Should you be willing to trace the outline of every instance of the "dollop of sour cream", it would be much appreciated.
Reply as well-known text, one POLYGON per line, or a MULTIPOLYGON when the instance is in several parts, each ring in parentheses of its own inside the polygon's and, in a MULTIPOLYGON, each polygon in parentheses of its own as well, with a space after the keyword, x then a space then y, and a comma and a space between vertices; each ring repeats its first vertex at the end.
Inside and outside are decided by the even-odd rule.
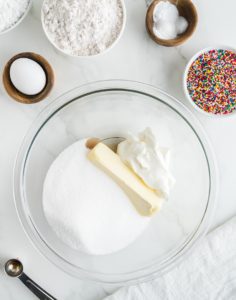
POLYGON ((167 200, 169 196, 171 188, 174 186, 175 180, 172 175, 169 169, 170 150, 166 148, 160 147, 157 142, 155 137, 150 128, 146 128, 143 132, 141 132, 137 135, 130 134, 127 139, 122 142, 118 145, 117 152, 123 162, 130 168, 143 180, 146 185, 155 190, 158 195, 161 196, 167 200))

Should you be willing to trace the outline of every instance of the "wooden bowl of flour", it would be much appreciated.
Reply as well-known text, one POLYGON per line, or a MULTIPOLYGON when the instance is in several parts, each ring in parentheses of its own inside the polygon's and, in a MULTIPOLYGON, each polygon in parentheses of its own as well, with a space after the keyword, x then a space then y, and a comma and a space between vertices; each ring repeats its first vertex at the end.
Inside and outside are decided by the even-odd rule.
POLYGON ((192 2, 191 0, 167 0, 171 3, 177 6, 178 12, 179 10, 179 15, 184 17, 187 20, 188 24, 186 31, 176 37, 177 38, 171 39, 162 39, 156 36, 153 31, 153 13, 156 5, 162 1, 167 1, 165 0, 154 0, 149 7, 146 14, 146 28, 149 35, 157 44, 168 47, 172 47, 177 46, 182 44, 190 38, 193 34, 197 26, 198 20, 198 16, 197 11, 195 6, 192 2))

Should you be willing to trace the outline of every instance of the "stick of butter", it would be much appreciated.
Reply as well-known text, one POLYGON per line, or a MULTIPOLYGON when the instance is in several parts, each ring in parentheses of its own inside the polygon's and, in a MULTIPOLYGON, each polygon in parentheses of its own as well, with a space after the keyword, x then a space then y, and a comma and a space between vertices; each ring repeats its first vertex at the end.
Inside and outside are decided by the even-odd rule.
POLYGON ((88 159, 92 162, 103 171, 109 175, 124 191, 127 195, 139 213, 144 216, 149 216, 160 210, 164 199, 161 198, 150 188, 130 169, 122 162, 119 156, 103 143, 98 143, 88 154, 88 159))

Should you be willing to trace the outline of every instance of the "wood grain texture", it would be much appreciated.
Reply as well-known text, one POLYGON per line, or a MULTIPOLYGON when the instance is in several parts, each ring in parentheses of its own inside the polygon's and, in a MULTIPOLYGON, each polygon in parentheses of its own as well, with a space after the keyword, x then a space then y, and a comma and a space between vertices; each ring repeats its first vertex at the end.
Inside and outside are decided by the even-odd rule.
POLYGON ((196 8, 192 2, 191 0, 168 0, 170 2, 176 5, 178 9, 180 16, 183 16, 188 22, 188 27, 186 31, 180 35, 179 35, 174 39, 167 40, 158 38, 154 33, 153 30, 153 12, 156 5, 163 0, 158 0, 154 0, 149 7, 147 11, 146 18, 146 28, 148 33, 153 40, 158 44, 163 46, 170 47, 177 46, 182 44, 188 39, 191 37, 195 30, 198 22, 198 16, 196 8))
POLYGON ((11 97, 15 100, 21 103, 27 104, 31 104, 36 103, 46 98, 50 92, 54 84, 54 73, 52 68, 46 59, 40 55, 35 53, 29 52, 25 52, 16 55, 9 60, 5 66, 3 74, 3 83, 6 90, 10 97, 11 97), (27 95, 21 92, 17 89, 16 89, 11 80, 10 75, 10 68, 12 63, 19 58, 27 58, 33 60, 39 64, 43 69, 46 75, 46 83, 44 88, 40 93, 33 95, 27 95))

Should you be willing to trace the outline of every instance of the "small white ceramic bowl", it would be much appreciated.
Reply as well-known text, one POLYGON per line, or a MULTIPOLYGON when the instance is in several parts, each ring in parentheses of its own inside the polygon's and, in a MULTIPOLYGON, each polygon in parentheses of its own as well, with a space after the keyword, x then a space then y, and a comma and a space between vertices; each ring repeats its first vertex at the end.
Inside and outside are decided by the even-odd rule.
POLYGON ((9 27, 5 30, 0 32, 0 35, 4 34, 9 32, 18 26, 24 19, 27 15, 32 5, 32 0, 29 0, 28 6, 24 13, 22 15, 13 25, 9 27))
POLYGON ((194 55, 189 61, 185 69, 183 77, 183 86, 184 92, 186 97, 194 108, 206 116, 216 118, 226 118, 231 117, 236 115, 236 108, 232 113, 226 114, 217 114, 209 113, 200 108, 197 104, 195 104, 193 100, 189 94, 187 87, 187 80, 188 72, 193 62, 202 54, 211 50, 220 50, 218 49, 228 50, 232 51, 236 53, 236 49, 229 46, 217 46, 219 45, 212 47, 208 47, 201 50, 194 55))
POLYGON ((97 57, 102 55, 106 53, 114 47, 120 39, 124 31, 126 22, 126 9, 124 0, 120 0, 122 6, 123 14, 123 21, 122 26, 120 32, 117 37, 115 41, 107 48, 103 51, 99 53, 92 55, 75 55, 67 52, 60 48, 57 44, 53 42, 49 34, 48 33, 43 20, 43 7, 44 3, 43 1, 41 12, 41 21, 44 32, 46 36, 52 45, 61 53, 62 53, 67 56, 75 58, 86 58, 97 57))

